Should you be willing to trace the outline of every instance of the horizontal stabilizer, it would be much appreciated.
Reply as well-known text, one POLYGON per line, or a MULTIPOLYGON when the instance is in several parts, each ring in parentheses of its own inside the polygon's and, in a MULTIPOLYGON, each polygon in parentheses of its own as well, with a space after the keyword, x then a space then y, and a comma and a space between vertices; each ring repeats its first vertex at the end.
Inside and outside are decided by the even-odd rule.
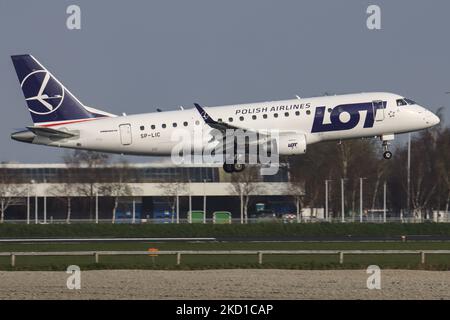
POLYGON ((76 136, 76 134, 71 133, 64 131, 54 129, 45 127, 34 126, 34 127, 27 127, 27 130, 28 129, 36 135, 51 138, 61 138, 59 139, 70 138, 76 136))

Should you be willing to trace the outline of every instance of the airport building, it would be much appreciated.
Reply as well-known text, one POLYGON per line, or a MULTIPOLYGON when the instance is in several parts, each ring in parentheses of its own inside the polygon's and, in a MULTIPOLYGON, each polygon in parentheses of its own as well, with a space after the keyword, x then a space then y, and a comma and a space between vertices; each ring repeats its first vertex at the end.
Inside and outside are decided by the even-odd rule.
POLYGON ((264 217, 269 218, 272 213, 280 216, 284 214, 296 214, 299 196, 304 192, 300 187, 293 188, 289 180, 289 171, 286 165, 281 165, 276 175, 257 175, 240 178, 236 181, 219 166, 192 165, 176 166, 167 161, 157 163, 140 163, 101 165, 93 167, 83 166, 75 167, 64 164, 21 164, 9 163, 0 165, 0 198, 8 199, 5 220, 38 223, 65 222, 68 218, 72 221, 112 221, 113 217, 116 223, 125 222, 156 222, 163 223, 178 222, 213 221, 225 215, 239 223, 244 212, 242 206, 248 197, 248 218, 254 217, 258 213, 266 213, 264 217))

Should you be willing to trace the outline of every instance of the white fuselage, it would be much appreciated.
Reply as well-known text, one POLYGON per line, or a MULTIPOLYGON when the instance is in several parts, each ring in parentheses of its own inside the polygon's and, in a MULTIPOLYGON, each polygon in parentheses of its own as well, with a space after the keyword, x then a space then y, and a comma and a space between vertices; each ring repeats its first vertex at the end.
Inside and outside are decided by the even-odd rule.
MULTIPOLYGON (((398 105, 398 101, 404 97, 389 93, 362 93, 352 94, 234 105, 204 108, 212 119, 237 127, 257 131, 278 130, 282 132, 299 132, 305 135, 308 145, 322 141, 391 135, 424 129, 437 124, 440 120, 431 112, 416 104, 398 105), (381 103, 382 107, 377 110, 376 106, 381 103), (372 105, 374 109, 366 109, 372 105)), ((159 112, 125 116, 99 118, 71 123, 51 124, 39 124, 55 129, 78 133, 76 137, 52 141, 48 138, 37 136, 32 143, 60 147, 93 150, 104 152, 139 155, 170 155, 174 147, 178 142, 173 139, 174 130, 186 130, 186 134, 192 133, 199 127, 208 127, 196 109, 159 112)))

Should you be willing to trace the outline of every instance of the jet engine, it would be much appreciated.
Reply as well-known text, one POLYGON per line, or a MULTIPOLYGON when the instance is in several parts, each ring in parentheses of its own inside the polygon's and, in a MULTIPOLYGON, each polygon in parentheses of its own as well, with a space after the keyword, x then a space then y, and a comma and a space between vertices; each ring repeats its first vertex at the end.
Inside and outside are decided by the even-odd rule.
POLYGON ((293 133, 281 133, 276 142, 277 144, 277 148, 279 155, 296 155, 305 154, 307 149, 307 143, 305 134, 301 133, 297 133, 291 132, 293 133))

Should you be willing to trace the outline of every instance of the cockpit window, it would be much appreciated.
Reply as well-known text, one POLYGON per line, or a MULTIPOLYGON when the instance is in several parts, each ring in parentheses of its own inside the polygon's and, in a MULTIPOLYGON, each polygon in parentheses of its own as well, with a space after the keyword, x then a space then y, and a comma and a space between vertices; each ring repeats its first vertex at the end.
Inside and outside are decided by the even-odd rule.
POLYGON ((414 101, 410 99, 405 98, 404 100, 409 104, 407 105, 415 105, 418 104, 414 101))
POLYGON ((396 101, 398 107, 399 106, 403 106, 407 105, 407 102, 403 99, 399 99, 396 101))

